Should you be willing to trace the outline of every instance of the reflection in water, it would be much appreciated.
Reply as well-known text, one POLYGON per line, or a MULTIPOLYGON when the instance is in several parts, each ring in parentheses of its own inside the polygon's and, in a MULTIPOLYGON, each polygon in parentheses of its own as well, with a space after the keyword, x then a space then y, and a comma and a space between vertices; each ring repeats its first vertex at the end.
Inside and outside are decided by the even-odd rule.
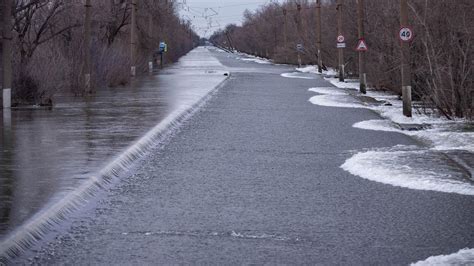
MULTIPOLYGON (((176 118, 195 104, 212 90, 223 78, 222 72, 215 71, 223 68, 205 48, 198 48, 182 59, 178 64, 158 75, 144 77, 136 81, 129 87, 99 90, 97 94, 86 100, 64 95, 58 96, 55 100, 57 104, 53 110, 33 109, 16 110, 10 114, 3 112, 0 164, 0 251, 7 246, 5 238, 28 221, 28 229, 31 229, 32 220, 47 219, 44 209, 58 211, 54 215, 61 216, 66 206, 61 204, 82 192, 90 193, 91 188, 86 185, 92 183, 97 184, 97 179, 104 176, 116 175, 117 169, 134 162, 152 142, 157 139, 156 133, 163 129, 165 122, 174 126, 170 117, 176 118), (153 127, 155 135, 148 134, 147 141, 135 142, 153 127), (127 150, 133 158, 122 155, 118 157, 132 142, 136 144, 127 150)), ((21 242, 21 238, 15 237, 14 241, 21 242)))

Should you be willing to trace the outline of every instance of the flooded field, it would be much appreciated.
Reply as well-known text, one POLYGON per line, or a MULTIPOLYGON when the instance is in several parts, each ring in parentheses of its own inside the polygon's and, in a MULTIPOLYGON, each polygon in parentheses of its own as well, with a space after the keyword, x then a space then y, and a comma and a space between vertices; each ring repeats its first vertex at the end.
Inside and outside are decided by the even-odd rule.
POLYGON ((225 79, 223 66, 209 54, 207 48, 197 48, 168 69, 136 80, 129 86, 110 89, 101 89, 93 96, 87 99, 64 95, 58 96, 55 100, 56 104, 52 110, 37 108, 24 108, 2 113, 0 147, 0 236, 2 248, 6 248, 11 240, 20 241, 24 238, 14 232, 20 227, 27 227, 32 233, 53 217, 61 216, 86 194, 95 192, 94 187, 100 186, 104 178, 109 178, 125 170, 144 154, 150 146, 156 145, 165 130, 187 115, 220 83, 225 79))

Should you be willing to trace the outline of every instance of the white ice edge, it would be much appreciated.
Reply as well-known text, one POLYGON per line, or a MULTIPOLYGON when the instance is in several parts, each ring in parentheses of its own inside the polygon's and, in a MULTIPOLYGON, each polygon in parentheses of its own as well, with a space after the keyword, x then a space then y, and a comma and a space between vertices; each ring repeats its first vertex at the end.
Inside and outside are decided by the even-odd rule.
MULTIPOLYGON (((367 151, 358 153, 346 161, 340 168, 356 176, 373 181, 394 186, 418 190, 425 190, 474 196, 474 186, 467 181, 457 180, 443 174, 430 171, 422 171, 405 166, 402 160, 398 162, 393 158, 402 158, 406 156, 425 156, 429 149, 419 151, 395 150, 385 151, 367 151), (416 155, 417 151, 421 154, 416 155)), ((355 123, 352 127, 361 129, 394 132, 404 134, 414 137, 430 145, 431 150, 445 151, 460 150, 474 152, 474 133, 468 132, 447 131, 439 127, 414 131, 400 130, 390 119, 375 119, 355 123)), ((308 90, 319 94, 308 99, 312 103, 321 106, 351 108, 366 108, 379 113, 382 117, 389 111, 394 112, 394 110, 401 112, 401 107, 395 106, 367 106, 339 88, 327 87, 308 88, 308 90)), ((393 97, 389 95, 382 95, 385 100, 389 99, 393 101, 393 97)), ((468 171, 473 172, 469 167, 463 167, 468 171)))
POLYGON ((257 58, 239 58, 244 61, 253 62, 261 64, 271 64, 273 63, 268 60, 261 59, 257 58))
POLYGON ((318 68, 318 66, 314 65, 308 65, 297 68, 296 67, 296 71, 304 73, 321 74, 326 75, 333 76, 337 74, 337 72, 336 70, 332 68, 328 68, 328 70, 323 70, 323 72, 321 73, 319 73, 318 68))
POLYGON ((418 114, 414 114, 413 118, 404 117, 402 113, 401 102, 395 97, 389 94, 378 92, 370 92, 366 95, 373 97, 377 100, 390 102, 392 106, 370 106, 362 103, 339 88, 329 88, 320 87, 316 88, 310 88, 309 91, 319 93, 308 100, 315 105, 330 107, 351 108, 363 108, 372 110, 377 113, 383 118, 388 120, 372 120, 359 122, 353 125, 353 127, 362 129, 402 133, 419 139, 430 145, 432 149, 441 151, 456 150, 462 150, 474 152, 474 132, 450 131, 443 127, 458 123, 460 124, 465 123, 462 119, 454 122, 441 118, 435 118, 418 114), (427 124, 432 125, 432 129, 428 129, 413 131, 401 130, 397 128, 389 121, 400 124, 427 124))
POLYGON ((443 131, 437 128, 421 130, 411 131, 403 130, 396 128, 390 120, 377 119, 373 120, 368 120, 355 123, 352 127, 367 130, 391 132, 395 132, 413 137, 429 145, 432 150, 444 151, 463 150, 473 152, 474 150, 474 133, 469 132, 443 131))
POLYGON ((415 266, 448 265, 474 265, 474 249, 465 248, 455 253, 447 255, 442 255, 434 256, 430 257, 425 260, 416 262, 410 265, 415 266))
POLYGON ((311 80, 316 78, 313 77, 305 76, 301 76, 301 73, 296 72, 292 72, 290 73, 282 73, 281 76, 286 78, 301 79, 306 79, 311 80))
POLYGON ((415 169, 396 163, 397 156, 404 156, 418 153, 422 153, 425 151, 382 151, 374 150, 370 151, 359 152, 345 161, 341 168, 351 174, 368 180, 399 187, 417 190, 433 191, 458 194, 463 195, 474 196, 474 186, 468 183, 452 179, 440 178, 437 173, 425 170, 415 169))

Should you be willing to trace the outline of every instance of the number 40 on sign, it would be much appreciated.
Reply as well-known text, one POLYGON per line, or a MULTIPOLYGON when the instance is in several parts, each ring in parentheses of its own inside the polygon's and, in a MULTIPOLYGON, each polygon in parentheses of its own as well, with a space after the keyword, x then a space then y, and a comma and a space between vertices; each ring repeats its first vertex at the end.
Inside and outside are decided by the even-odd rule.
POLYGON ((399 37, 401 41, 405 42, 409 42, 413 40, 414 34, 412 29, 408 27, 402 27, 399 32, 399 37))

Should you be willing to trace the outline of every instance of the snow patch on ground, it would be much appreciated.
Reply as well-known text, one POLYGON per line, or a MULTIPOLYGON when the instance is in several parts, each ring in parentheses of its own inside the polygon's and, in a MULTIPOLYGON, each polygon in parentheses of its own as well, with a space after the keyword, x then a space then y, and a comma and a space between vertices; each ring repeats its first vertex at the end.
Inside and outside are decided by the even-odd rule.
POLYGON ((403 133, 401 129, 396 128, 394 124, 391 121, 387 120, 381 120, 377 119, 375 120, 370 120, 358 122, 353 125, 354 128, 357 128, 367 130, 382 131, 403 133))
POLYGON ((311 103, 322 106, 331 107, 338 106, 336 107, 353 108, 366 108, 356 101, 356 99, 350 96, 343 90, 337 88, 331 87, 318 87, 316 88, 310 88, 309 91, 314 92, 320 94, 312 97, 309 100, 311 103))
POLYGON ((415 138, 429 146, 415 148, 408 146, 398 146, 388 149, 365 151, 356 154, 340 167, 354 175, 365 179, 390 185, 412 189, 434 191, 474 196, 474 185, 468 179, 472 171, 468 161, 460 161, 447 155, 451 152, 460 153, 474 153, 474 131, 462 121, 451 121, 441 118, 435 118, 425 115, 416 114, 413 118, 406 118, 401 114, 402 104, 396 95, 380 92, 368 91, 367 96, 375 98, 377 102, 360 98, 352 87, 346 88, 332 88, 324 87, 312 88, 308 90, 319 94, 308 99, 311 103, 322 106, 353 108, 367 108, 380 114, 384 119, 362 121, 354 124, 353 128, 401 133, 415 138), (413 131, 407 130, 415 127, 413 131))
POLYGON ((402 113, 402 102, 398 100, 398 96, 382 92, 368 91, 367 96, 374 98, 381 102, 390 103, 386 105, 380 103, 377 105, 364 103, 345 91, 339 88, 311 88, 308 90, 320 94, 308 99, 311 103, 322 106, 331 107, 354 108, 366 108, 374 111, 388 120, 373 120, 358 122, 352 126, 362 129, 403 133, 416 138, 422 141, 428 145, 433 149, 442 151, 457 150, 465 150, 470 152, 474 152, 474 132, 470 129, 462 129, 466 122, 464 121, 452 121, 442 118, 419 114, 414 114, 412 118, 405 117, 402 113), (402 130, 396 127, 396 124, 403 124, 430 125, 429 128, 414 131, 402 130))
POLYGON ((327 70, 323 70, 323 73, 319 73, 318 71, 318 67, 314 65, 308 65, 303 67, 297 68, 295 69, 299 72, 306 73, 318 74, 321 74, 329 76, 334 76, 338 74, 337 71, 332 68, 330 68, 327 70))
POLYGON ((321 94, 332 95, 346 95, 348 94, 344 91, 337 88, 331 87, 317 87, 315 88, 311 88, 307 91, 309 91, 321 94))
POLYGON ((443 265, 474 265, 474 249, 465 248, 461 250, 456 253, 448 255, 444 255, 434 256, 430 257, 425 260, 421 261, 411 264, 413 266, 420 266, 443 265))
POLYGON ((338 95, 328 95, 322 94, 324 95, 319 95, 311 97, 309 100, 312 103, 316 105, 328 107, 354 108, 366 108, 366 107, 362 105, 350 96, 338 95), (343 98, 343 101, 341 101, 341 98, 343 98))
POLYGON ((429 145, 432 150, 444 151, 463 150, 471 152, 474 152, 474 132, 469 132, 455 131, 451 128, 435 127, 428 129, 412 131, 402 130, 396 127, 394 123, 389 120, 369 120, 367 121, 362 121, 354 124, 353 127, 361 129, 378 131, 395 132, 411 136, 429 145))
POLYGON ((285 73, 281 74, 282 77, 289 78, 305 79, 309 79, 311 80, 316 78, 308 76, 301 75, 301 73, 297 72, 292 72, 290 73, 285 73))
POLYGON ((456 170, 454 165, 450 167, 445 165, 443 154, 433 152, 415 147, 407 146, 394 146, 396 147, 361 152, 348 159, 340 168, 354 175, 359 176, 365 179, 394 186, 418 190, 434 191, 474 196, 474 186, 463 179, 463 173, 456 170))
POLYGON ((253 62, 261 64, 272 64, 273 62, 269 59, 256 56, 236 51, 237 52, 233 52, 238 55, 238 56, 235 58, 243 61, 252 62, 253 62))
POLYGON ((240 60, 251 62, 253 62, 261 64, 272 64, 272 62, 267 59, 255 58, 240 58, 240 60))

